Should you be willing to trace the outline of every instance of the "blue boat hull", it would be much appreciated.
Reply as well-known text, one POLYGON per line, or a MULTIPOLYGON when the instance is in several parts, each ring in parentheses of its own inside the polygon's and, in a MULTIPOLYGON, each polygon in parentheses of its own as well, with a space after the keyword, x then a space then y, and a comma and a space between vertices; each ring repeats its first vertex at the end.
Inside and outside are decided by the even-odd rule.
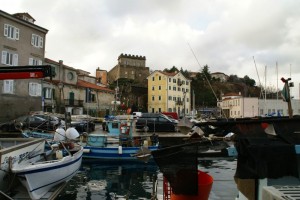
MULTIPOLYGON (((140 149, 140 147, 122 147, 122 150, 119 149, 119 147, 98 147, 86 146, 85 145, 84 150, 83 158, 98 159, 113 161, 112 160, 118 161, 122 160, 123 161, 136 161, 138 158, 134 156, 140 149)), ((158 146, 151 146, 147 148, 151 151, 157 150, 158 148, 158 146)))

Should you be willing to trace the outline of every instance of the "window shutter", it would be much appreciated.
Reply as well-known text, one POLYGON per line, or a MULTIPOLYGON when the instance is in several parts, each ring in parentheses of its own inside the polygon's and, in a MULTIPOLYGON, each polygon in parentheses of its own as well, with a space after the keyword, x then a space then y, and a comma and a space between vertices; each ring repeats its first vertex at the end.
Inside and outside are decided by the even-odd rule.
POLYGON ((42 89, 41 84, 37 84, 37 87, 36 96, 41 96, 42 94, 42 89))
POLYGON ((4 24, 4 36, 6 36, 7 38, 8 34, 8 24, 4 24))
POLYGON ((10 80, 10 86, 9 84, 10 93, 14 93, 14 87, 15 89, 14 84, 15 83, 14 80, 10 80))
POLYGON ((13 54, 13 66, 18 66, 18 54, 13 54))
POLYGON ((31 83, 29 83, 29 90, 28 91, 30 96, 33 96, 33 84, 31 83))
POLYGON ((32 34, 31 43, 31 45, 35 46, 34 45, 34 34, 32 34))
POLYGON ((6 64, 7 52, 6 51, 2 51, 2 58, 1 62, 2 64, 6 64))
POLYGON ((55 99, 55 89, 52 89, 52 98, 55 99))
POLYGON ((3 91, 4 93, 8 93, 9 89, 9 80, 4 80, 3 91))
POLYGON ((33 58, 29 58, 29 65, 33 65, 33 58))
POLYGON ((43 48, 43 37, 39 37, 39 47, 42 48, 43 48))
POLYGON ((5 93, 13 93, 14 92, 13 88, 14 90, 14 81, 12 80, 4 80, 3 91, 5 93))
POLYGON ((42 65, 42 60, 38 60, 38 65, 42 65))
POLYGON ((17 28, 15 28, 15 39, 18 40, 19 40, 19 29, 17 28))
POLYGON ((47 93, 46 89, 48 88, 43 88, 43 97, 46 98, 47 98, 46 91, 47 93))

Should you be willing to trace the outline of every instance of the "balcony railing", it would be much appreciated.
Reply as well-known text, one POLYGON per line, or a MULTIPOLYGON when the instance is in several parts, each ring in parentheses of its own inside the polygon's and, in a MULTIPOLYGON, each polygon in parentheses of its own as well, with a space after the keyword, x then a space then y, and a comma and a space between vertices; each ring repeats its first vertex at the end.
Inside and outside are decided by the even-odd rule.
POLYGON ((176 103, 176 105, 183 105, 183 101, 179 100, 177 100, 176 103))
POLYGON ((65 106, 79 106, 77 107, 83 106, 83 100, 69 99, 64 99, 64 102, 65 106))

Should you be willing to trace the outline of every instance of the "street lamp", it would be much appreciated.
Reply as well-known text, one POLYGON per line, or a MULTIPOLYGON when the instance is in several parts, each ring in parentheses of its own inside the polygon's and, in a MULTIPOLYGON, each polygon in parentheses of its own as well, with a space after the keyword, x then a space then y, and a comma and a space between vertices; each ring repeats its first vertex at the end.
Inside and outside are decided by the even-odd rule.
POLYGON ((60 92, 59 99, 60 103, 59 101, 59 113, 61 113, 62 97, 64 101, 64 95, 63 91, 64 85, 61 81, 59 84, 58 82, 58 87, 60 92))

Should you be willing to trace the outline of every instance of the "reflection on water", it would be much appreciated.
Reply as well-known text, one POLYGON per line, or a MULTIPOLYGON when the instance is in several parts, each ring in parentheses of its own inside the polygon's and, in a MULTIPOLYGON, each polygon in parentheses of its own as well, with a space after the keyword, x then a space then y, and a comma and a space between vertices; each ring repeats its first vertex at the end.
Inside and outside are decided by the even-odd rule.
MULTIPOLYGON (((123 199, 137 200, 151 199, 153 193, 154 183, 157 177, 158 183, 157 193, 159 200, 163 200, 162 174, 154 163, 149 164, 141 163, 120 164, 112 163, 99 162, 84 162, 79 173, 74 177, 69 182, 65 189, 55 200, 119 200, 123 199)), ((235 199, 238 192, 233 179, 236 167, 236 160, 203 160, 199 162, 198 169, 208 173, 213 177, 214 181, 210 195, 209 200, 230 200, 235 199)))
POLYGON ((151 199, 153 192, 153 184, 157 178, 158 168, 155 164, 137 163, 124 164, 108 163, 99 162, 87 163, 83 163, 80 171, 69 183, 65 189, 56 199, 59 200, 73 199, 82 200, 99 200, 105 199, 109 200, 122 199, 151 199))
POLYGON ((213 178, 214 180, 211 192, 209 198, 209 200, 230 200, 235 199, 236 195, 237 197, 238 191, 236 185, 234 181, 234 176, 236 169, 236 159, 231 159, 233 160, 203 160, 199 161, 198 169, 205 172, 209 173, 213 178))

